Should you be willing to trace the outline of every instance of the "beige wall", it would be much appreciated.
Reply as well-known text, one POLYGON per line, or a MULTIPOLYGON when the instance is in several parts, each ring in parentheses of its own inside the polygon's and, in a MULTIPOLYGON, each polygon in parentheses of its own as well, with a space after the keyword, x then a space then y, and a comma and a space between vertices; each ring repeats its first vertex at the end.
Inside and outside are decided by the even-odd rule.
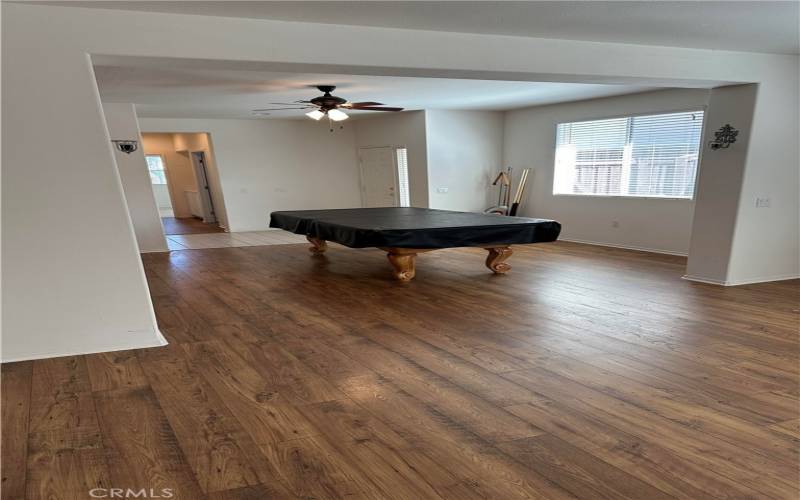
POLYGON ((426 131, 429 196, 429 208, 479 212, 497 203, 496 188, 490 184, 502 169, 504 113, 491 111, 426 110, 426 131))
POLYGON ((187 155, 176 152, 174 145, 173 133, 143 133, 142 137, 144 153, 162 155, 165 162, 173 211, 176 217, 189 217, 191 216, 184 190, 197 190, 197 185, 190 161, 187 155))

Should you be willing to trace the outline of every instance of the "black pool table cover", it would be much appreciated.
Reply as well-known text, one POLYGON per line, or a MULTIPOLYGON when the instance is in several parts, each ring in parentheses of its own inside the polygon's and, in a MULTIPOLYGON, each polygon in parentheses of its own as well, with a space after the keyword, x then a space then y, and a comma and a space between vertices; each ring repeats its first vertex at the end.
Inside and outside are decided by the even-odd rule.
POLYGON ((562 226, 554 220, 527 218, 410 207, 384 207, 377 208, 335 209, 291 211, 276 211, 271 214, 270 226, 306 236, 338 243, 353 248, 373 247, 431 249, 462 247, 486 247, 556 241, 562 226))

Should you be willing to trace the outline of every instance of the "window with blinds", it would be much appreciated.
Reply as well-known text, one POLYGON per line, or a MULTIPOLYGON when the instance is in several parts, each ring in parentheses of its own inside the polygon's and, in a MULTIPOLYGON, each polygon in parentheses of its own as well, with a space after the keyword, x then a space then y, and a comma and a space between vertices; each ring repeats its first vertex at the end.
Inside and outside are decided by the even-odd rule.
POLYGON ((557 124, 557 133, 553 193, 575 195, 682 198, 693 198, 703 123, 703 111, 686 112, 629 117, 557 124))
POLYGON ((410 207, 410 202, 407 155, 407 148, 396 148, 396 156, 398 183, 399 206, 404 207, 410 207))

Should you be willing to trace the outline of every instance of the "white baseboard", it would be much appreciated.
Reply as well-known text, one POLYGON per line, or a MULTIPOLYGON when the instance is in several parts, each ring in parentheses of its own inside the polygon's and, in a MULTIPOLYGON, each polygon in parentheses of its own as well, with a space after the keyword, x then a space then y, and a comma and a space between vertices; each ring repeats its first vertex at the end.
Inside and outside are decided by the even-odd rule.
POLYGON ((167 346, 169 343, 159 330, 154 330, 155 337, 154 341, 142 343, 140 342, 104 347, 92 350, 39 353, 10 358, 2 357, 2 363, 16 362, 43 359, 92 354, 146 348, 167 346))
POLYGON ((661 249, 628 245, 623 245, 600 242, 570 238, 563 238, 559 237, 557 241, 564 241, 590 245, 607 247, 631 250, 654 253, 687 257, 687 253, 661 249))
POLYGON ((685 275, 681 277, 686 280, 703 283, 724 286, 735 286, 760 283, 783 281, 795 279, 800 279, 800 276, 796 275, 786 275, 769 277, 755 278, 743 280, 721 280, 697 276, 685 275))

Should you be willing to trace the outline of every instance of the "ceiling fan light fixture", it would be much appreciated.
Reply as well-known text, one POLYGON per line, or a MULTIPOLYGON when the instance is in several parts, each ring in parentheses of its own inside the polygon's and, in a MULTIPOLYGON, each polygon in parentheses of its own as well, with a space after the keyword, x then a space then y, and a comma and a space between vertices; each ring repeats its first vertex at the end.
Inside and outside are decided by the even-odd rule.
POLYGON ((331 120, 339 122, 348 118, 347 114, 337 109, 332 109, 328 111, 328 115, 331 120))
POLYGON ((318 121, 319 120, 326 115, 326 114, 319 110, 314 110, 305 114, 310 118, 318 121))

